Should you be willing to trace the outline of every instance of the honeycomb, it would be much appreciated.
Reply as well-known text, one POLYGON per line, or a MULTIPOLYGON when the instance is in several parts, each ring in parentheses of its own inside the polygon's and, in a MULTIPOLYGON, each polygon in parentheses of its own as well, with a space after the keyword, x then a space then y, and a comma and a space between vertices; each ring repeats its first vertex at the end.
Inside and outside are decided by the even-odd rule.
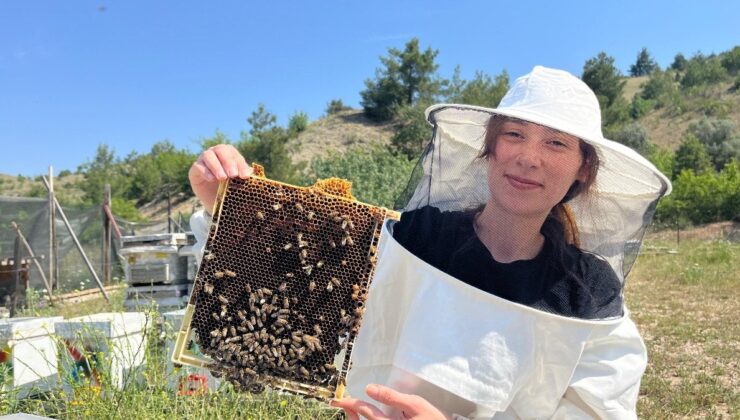
POLYGON ((228 380, 241 389, 259 393, 267 386, 327 401, 333 397, 341 397, 354 341, 361 322, 368 289, 375 266, 378 241, 382 223, 390 211, 354 201, 351 197, 350 184, 336 179, 319 182, 314 187, 300 188, 256 176, 245 179, 231 179, 220 191, 219 200, 190 302, 195 306, 191 326, 200 349, 213 360, 212 373, 228 380))

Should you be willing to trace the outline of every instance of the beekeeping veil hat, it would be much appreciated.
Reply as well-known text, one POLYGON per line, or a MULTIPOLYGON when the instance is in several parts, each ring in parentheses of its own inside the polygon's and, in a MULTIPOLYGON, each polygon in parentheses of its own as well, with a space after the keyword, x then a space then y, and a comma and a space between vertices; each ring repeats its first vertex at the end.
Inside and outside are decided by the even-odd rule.
POLYGON ((495 109, 464 105, 446 104, 434 105, 426 110, 427 121, 433 126, 433 137, 421 157, 405 195, 400 198, 397 207, 407 211, 428 205, 447 211, 471 209, 486 204, 489 193, 485 160, 479 157, 483 148, 488 122, 493 115, 508 117, 544 126, 576 136, 594 147, 600 160, 598 174, 588 194, 581 194, 567 203, 571 208, 578 228, 580 249, 595 253, 607 259, 621 280, 626 276, 637 255, 643 234, 652 219, 658 199, 671 191, 671 183, 652 164, 632 149, 605 138, 602 133, 600 108, 596 96, 584 82, 565 71, 536 66, 531 73, 518 78, 495 109))

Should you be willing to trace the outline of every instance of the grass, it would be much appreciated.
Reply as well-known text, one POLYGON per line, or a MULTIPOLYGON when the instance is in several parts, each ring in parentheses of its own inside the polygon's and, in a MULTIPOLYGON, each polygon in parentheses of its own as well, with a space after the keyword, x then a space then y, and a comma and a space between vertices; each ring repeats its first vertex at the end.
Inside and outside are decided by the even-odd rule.
MULTIPOLYGON (((638 404, 639 418, 654 419, 697 418, 740 418, 740 360, 740 245, 716 240, 683 240, 680 245, 656 236, 645 240, 646 250, 638 259, 629 277, 625 293, 628 305, 647 345, 650 359, 642 384, 638 404), (675 249, 677 254, 649 251, 675 249)), ((218 419, 237 418, 258 419, 291 418, 337 418, 339 414, 325 405, 282 394, 259 396, 234 392, 228 385, 203 397, 179 396, 165 386, 169 378, 165 368, 166 355, 159 334, 150 333, 146 367, 143 372, 144 380, 121 391, 106 387, 102 395, 92 393, 74 404, 69 403, 70 396, 58 391, 41 398, 18 400, 9 395, 0 396, 0 415, 21 411, 61 418, 210 418, 218 419)), ((102 299, 83 303, 36 310, 28 315, 61 314, 68 318, 85 314, 112 310, 102 299)), ((112 294, 112 308, 120 310, 123 296, 121 292, 112 294)))
POLYGON ((740 245, 717 240, 683 241, 677 249, 674 243, 652 242, 648 239, 645 245, 676 249, 678 254, 658 253, 646 253, 640 256, 629 278, 626 289, 626 299, 646 343, 650 360, 642 383, 638 406, 640 417, 655 419, 682 418, 740 418, 740 365, 738 358, 740 349, 740 245))

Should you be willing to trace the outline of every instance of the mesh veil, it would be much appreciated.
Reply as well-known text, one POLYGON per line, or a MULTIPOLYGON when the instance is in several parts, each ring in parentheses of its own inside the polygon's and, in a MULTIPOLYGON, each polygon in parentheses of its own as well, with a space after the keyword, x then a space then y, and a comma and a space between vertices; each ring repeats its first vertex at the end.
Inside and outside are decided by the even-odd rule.
POLYGON ((489 121, 493 115, 509 118, 547 130, 555 129, 575 136, 592 146, 599 158, 599 169, 593 184, 586 194, 582 194, 567 202, 577 227, 580 248, 605 258, 623 282, 636 258, 645 230, 652 220, 658 200, 671 191, 670 182, 649 162, 636 152, 621 144, 602 138, 600 114, 595 95, 579 80, 565 72, 538 67, 531 73, 518 79, 496 109, 450 104, 435 105, 427 109, 426 116, 433 129, 432 139, 423 152, 406 190, 395 205, 406 212, 431 205, 442 211, 468 211, 481 208, 489 201, 488 160, 480 158, 489 121), (592 126, 583 128, 582 121, 586 121, 592 126))
MULTIPOLYGON (((658 200, 670 189, 667 180, 647 161, 634 151, 618 143, 605 140, 600 144, 593 144, 599 157, 600 165, 595 182, 586 194, 579 195, 567 203, 573 213, 579 235, 579 245, 582 250, 598 254, 607 260, 623 281, 637 256, 644 231, 651 222, 658 200)), ((487 160, 481 157, 489 118, 497 114, 496 110, 462 105, 437 105, 427 110, 428 121, 433 127, 432 139, 422 154, 406 190, 395 205, 407 212, 426 206, 433 206, 442 211, 469 211, 483 207, 489 199, 489 187, 487 175, 487 160)))

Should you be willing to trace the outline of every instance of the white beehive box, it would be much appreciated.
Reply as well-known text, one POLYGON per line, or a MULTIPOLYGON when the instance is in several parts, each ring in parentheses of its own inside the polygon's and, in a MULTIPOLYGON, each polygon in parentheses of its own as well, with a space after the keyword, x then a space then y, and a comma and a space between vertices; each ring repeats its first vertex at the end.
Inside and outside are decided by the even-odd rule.
POLYGON ((188 246, 183 246, 179 249, 178 253, 181 257, 185 257, 187 262, 187 273, 186 277, 189 282, 193 282, 197 273, 199 267, 194 249, 194 245, 186 245, 188 246))
POLYGON ((179 247, 175 245, 142 245, 144 246, 124 247, 119 251, 124 260, 125 281, 129 284, 166 284, 186 282, 188 274, 188 263, 187 258, 179 255, 179 247))
POLYGON ((108 383, 114 388, 121 389, 128 383, 140 379, 140 370, 143 366, 146 342, 145 335, 149 322, 146 313, 127 312, 125 313, 102 313, 74 318, 56 323, 56 334, 62 339, 64 346, 59 348, 61 365, 60 371, 66 391, 70 392, 73 385, 97 386, 108 383))
POLYGON ((57 383, 57 361, 56 348, 53 337, 56 322, 61 321, 63 317, 43 317, 39 318, 12 318, 0 320, 0 393, 16 389, 20 399, 38 392, 44 392, 53 388, 57 383))
MULTIPOLYGON (((181 394, 195 394, 209 390, 217 390, 220 383, 219 379, 213 377, 208 369, 177 365, 172 362, 171 357, 174 351, 177 333, 180 329, 185 313, 185 309, 169 312, 163 314, 164 320, 163 329, 165 333, 166 341, 167 369, 168 384, 171 389, 181 394)), ((197 354, 200 355, 196 348, 192 350, 197 354)), ((193 341, 192 346, 198 346, 193 341)))
POLYGON ((188 300, 190 284, 166 284, 164 285, 131 285, 125 291, 124 307, 128 310, 133 310, 150 308, 155 307, 158 312, 177 310, 186 306, 188 300))

